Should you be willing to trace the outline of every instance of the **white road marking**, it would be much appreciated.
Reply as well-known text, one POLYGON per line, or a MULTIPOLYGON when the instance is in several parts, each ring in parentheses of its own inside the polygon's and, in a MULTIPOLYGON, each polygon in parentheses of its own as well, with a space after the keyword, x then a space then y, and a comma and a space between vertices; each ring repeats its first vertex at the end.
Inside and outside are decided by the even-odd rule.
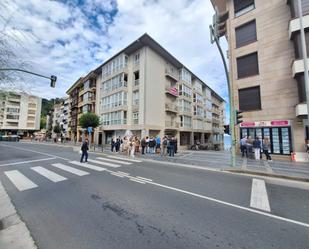
POLYGON ((111 158, 123 160, 131 162, 142 162, 142 161, 134 159, 121 157, 114 156, 110 156, 110 155, 106 157, 111 158))
POLYGON ((160 184, 153 182, 146 182, 149 184, 168 189, 183 193, 189 195, 197 197, 204 199, 227 206, 236 208, 242 210, 252 213, 258 214, 264 216, 283 221, 309 228, 309 224, 294 220, 282 217, 268 213, 261 211, 249 208, 234 204, 223 201, 210 197, 205 196, 191 192, 176 188, 167 186, 162 184, 160 184))
POLYGON ((94 163, 110 167, 117 168, 122 166, 115 164, 106 162, 102 162, 97 160, 88 159, 88 161, 94 163))
POLYGON ((49 158, 39 159, 26 161, 18 162, 3 164, 0 165, 0 167, 3 166, 5 166, 16 165, 29 163, 36 162, 51 160, 55 159, 55 157, 51 157, 49 158))
POLYGON ((44 168, 40 166, 36 166, 38 167, 32 167, 30 168, 39 174, 50 180, 54 182, 57 182, 66 180, 68 179, 54 172, 44 168))
POLYGON ((10 180, 15 186, 19 191, 22 191, 38 187, 38 185, 37 185, 17 170, 13 170, 11 171, 5 171, 4 173, 10 180))
POLYGON ((52 164, 52 166, 53 166, 60 169, 71 173, 76 175, 81 176, 88 175, 89 173, 85 171, 74 168, 60 163, 55 163, 57 164, 52 164))
POLYGON ((116 172, 124 175, 129 175, 129 174, 121 171, 118 171, 116 172))
POLYGON ((147 181, 152 181, 152 179, 142 177, 138 176, 136 178, 147 181))
POLYGON ((103 160, 103 161, 107 161, 116 163, 128 165, 133 164, 131 162, 127 162, 118 160, 111 159, 100 157, 96 157, 96 159, 103 160))
POLYGON ((46 153, 40 152, 33 150, 22 148, 21 148, 17 146, 12 146, 5 144, 7 145, 1 145, 0 143, 0 146, 10 147, 16 149, 26 151, 35 153, 51 157, 59 158, 65 160, 69 160, 69 159, 54 155, 46 153))
POLYGON ((136 178, 131 178, 133 177, 129 178, 129 180, 133 181, 138 183, 145 184, 145 182, 140 180, 136 178))
POLYGON ((71 165, 72 164, 86 168, 87 168, 97 171, 103 171, 107 169, 97 166, 86 163, 81 163, 77 161, 70 161, 71 165))
POLYGON ((264 180, 258 179, 252 179, 252 184, 251 195, 250 206, 254 208, 270 212, 270 207, 266 189, 265 182, 264 180))
POLYGON ((123 178, 127 176, 125 175, 119 174, 115 172, 113 173, 109 173, 112 175, 117 176, 123 178))

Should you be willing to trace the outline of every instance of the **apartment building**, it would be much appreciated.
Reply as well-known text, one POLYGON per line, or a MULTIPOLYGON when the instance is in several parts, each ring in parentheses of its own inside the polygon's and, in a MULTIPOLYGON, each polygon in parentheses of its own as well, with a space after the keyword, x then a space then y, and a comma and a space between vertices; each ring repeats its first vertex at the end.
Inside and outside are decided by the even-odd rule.
MULTIPOLYGON (((303 59, 300 52, 301 47, 300 40, 300 26, 297 0, 275 0, 269 1, 247 0, 211 0, 214 6, 218 7, 220 12, 229 11, 229 18, 227 22, 227 36, 229 48, 228 54, 230 62, 230 76, 232 80, 235 104, 235 108, 244 111, 243 122, 237 130, 238 139, 245 135, 265 137, 270 137, 272 154, 289 155, 293 152, 300 152, 305 151, 305 138, 309 139, 308 130, 306 100, 304 82, 304 72, 303 59)), ((302 0, 302 7, 304 18, 307 48, 309 52, 309 0, 302 0)))
MULTIPOLYGON (((62 99, 61 99, 56 102, 53 107, 51 120, 52 126, 52 130, 58 124, 61 129, 61 133, 64 138, 68 137, 68 133, 69 111, 69 98, 67 97, 62 99)), ((54 133, 53 130, 52 133, 54 133)))
POLYGON ((223 131, 225 108, 225 101, 186 67, 148 35, 145 34, 108 60, 94 71, 99 72, 101 77, 97 82, 97 112, 100 116, 102 124, 96 134, 96 142, 110 143, 112 136, 124 136, 129 130, 138 137, 164 135, 177 136, 179 145, 186 147, 196 141, 213 145, 219 148, 223 148, 223 131))
POLYGON ((68 132, 68 136, 71 140, 76 141, 81 141, 82 137, 82 133, 84 132, 80 126, 79 128, 78 121, 82 114, 89 112, 95 112, 96 104, 96 86, 97 74, 95 71, 91 71, 89 74, 84 77, 79 78, 70 88, 67 92, 69 96, 68 103, 69 103, 68 132))
POLYGON ((23 136, 29 136, 35 131, 40 130, 40 124, 41 106, 42 100, 41 98, 23 93, 0 92, 0 132, 7 134, 11 134, 23 136))

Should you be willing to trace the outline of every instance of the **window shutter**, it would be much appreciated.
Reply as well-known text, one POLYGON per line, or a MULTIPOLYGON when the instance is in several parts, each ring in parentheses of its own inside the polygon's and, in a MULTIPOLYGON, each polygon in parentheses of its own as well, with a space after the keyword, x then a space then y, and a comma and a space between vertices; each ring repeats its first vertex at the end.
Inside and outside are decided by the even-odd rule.
POLYGON ((254 4, 254 0, 234 0, 234 12, 236 13, 241 10, 253 4, 254 4))
POLYGON ((259 74, 258 59, 258 55, 256 51, 255 53, 254 53, 237 58, 237 66, 238 78, 241 78, 255 75, 259 74))
POLYGON ((260 86, 255 87, 247 88, 243 89, 239 89, 239 109, 242 111, 261 110, 260 90, 260 86))
POLYGON ((236 28, 235 30, 236 36, 236 46, 237 48, 242 46, 256 41, 257 40, 256 33, 256 22, 255 20, 236 28))

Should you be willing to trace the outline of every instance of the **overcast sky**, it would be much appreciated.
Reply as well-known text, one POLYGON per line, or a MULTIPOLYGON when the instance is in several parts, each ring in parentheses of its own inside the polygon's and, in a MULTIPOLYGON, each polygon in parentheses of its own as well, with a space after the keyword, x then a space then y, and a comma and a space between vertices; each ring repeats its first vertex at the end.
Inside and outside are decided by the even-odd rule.
MULTIPOLYGON (((32 85, 30 91, 39 96, 47 98, 65 96, 65 92, 76 80, 101 64, 110 57, 146 32, 217 92, 226 99, 227 91, 223 68, 217 48, 209 42, 209 25, 212 20, 213 8, 209 0, 120 0, 116 1, 104 0, 66 0, 59 1, 37 0, 1 0, 1 13, 7 20, 5 27, 5 32, 17 35, 23 43, 22 47, 17 46, 15 50, 23 61, 28 62, 32 70, 45 75, 57 74, 58 80, 56 89, 49 88, 49 81, 39 78, 26 76, 25 80, 32 85)), ((224 50, 226 50, 227 44, 223 42, 224 50)), ((1 25, 2 29, 4 26, 3 19, 1 25)))

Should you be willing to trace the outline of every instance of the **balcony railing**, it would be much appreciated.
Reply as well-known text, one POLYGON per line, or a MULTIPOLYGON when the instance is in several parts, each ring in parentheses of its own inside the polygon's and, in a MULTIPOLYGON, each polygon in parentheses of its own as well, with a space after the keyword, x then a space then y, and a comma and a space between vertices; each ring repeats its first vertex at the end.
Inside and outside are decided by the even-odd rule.
POLYGON ((177 113, 178 111, 178 106, 174 104, 165 104, 165 107, 166 111, 177 113))
POLYGON ((174 70, 170 68, 166 68, 165 71, 165 75, 171 79, 177 82, 179 79, 179 74, 177 70, 174 70))
POLYGON ((165 124, 166 128, 172 128, 176 129, 179 128, 179 123, 175 121, 165 121, 165 124))
POLYGON ((179 96, 179 92, 177 88, 177 87, 166 86, 165 88, 165 92, 170 95, 174 97, 178 97, 179 96))

